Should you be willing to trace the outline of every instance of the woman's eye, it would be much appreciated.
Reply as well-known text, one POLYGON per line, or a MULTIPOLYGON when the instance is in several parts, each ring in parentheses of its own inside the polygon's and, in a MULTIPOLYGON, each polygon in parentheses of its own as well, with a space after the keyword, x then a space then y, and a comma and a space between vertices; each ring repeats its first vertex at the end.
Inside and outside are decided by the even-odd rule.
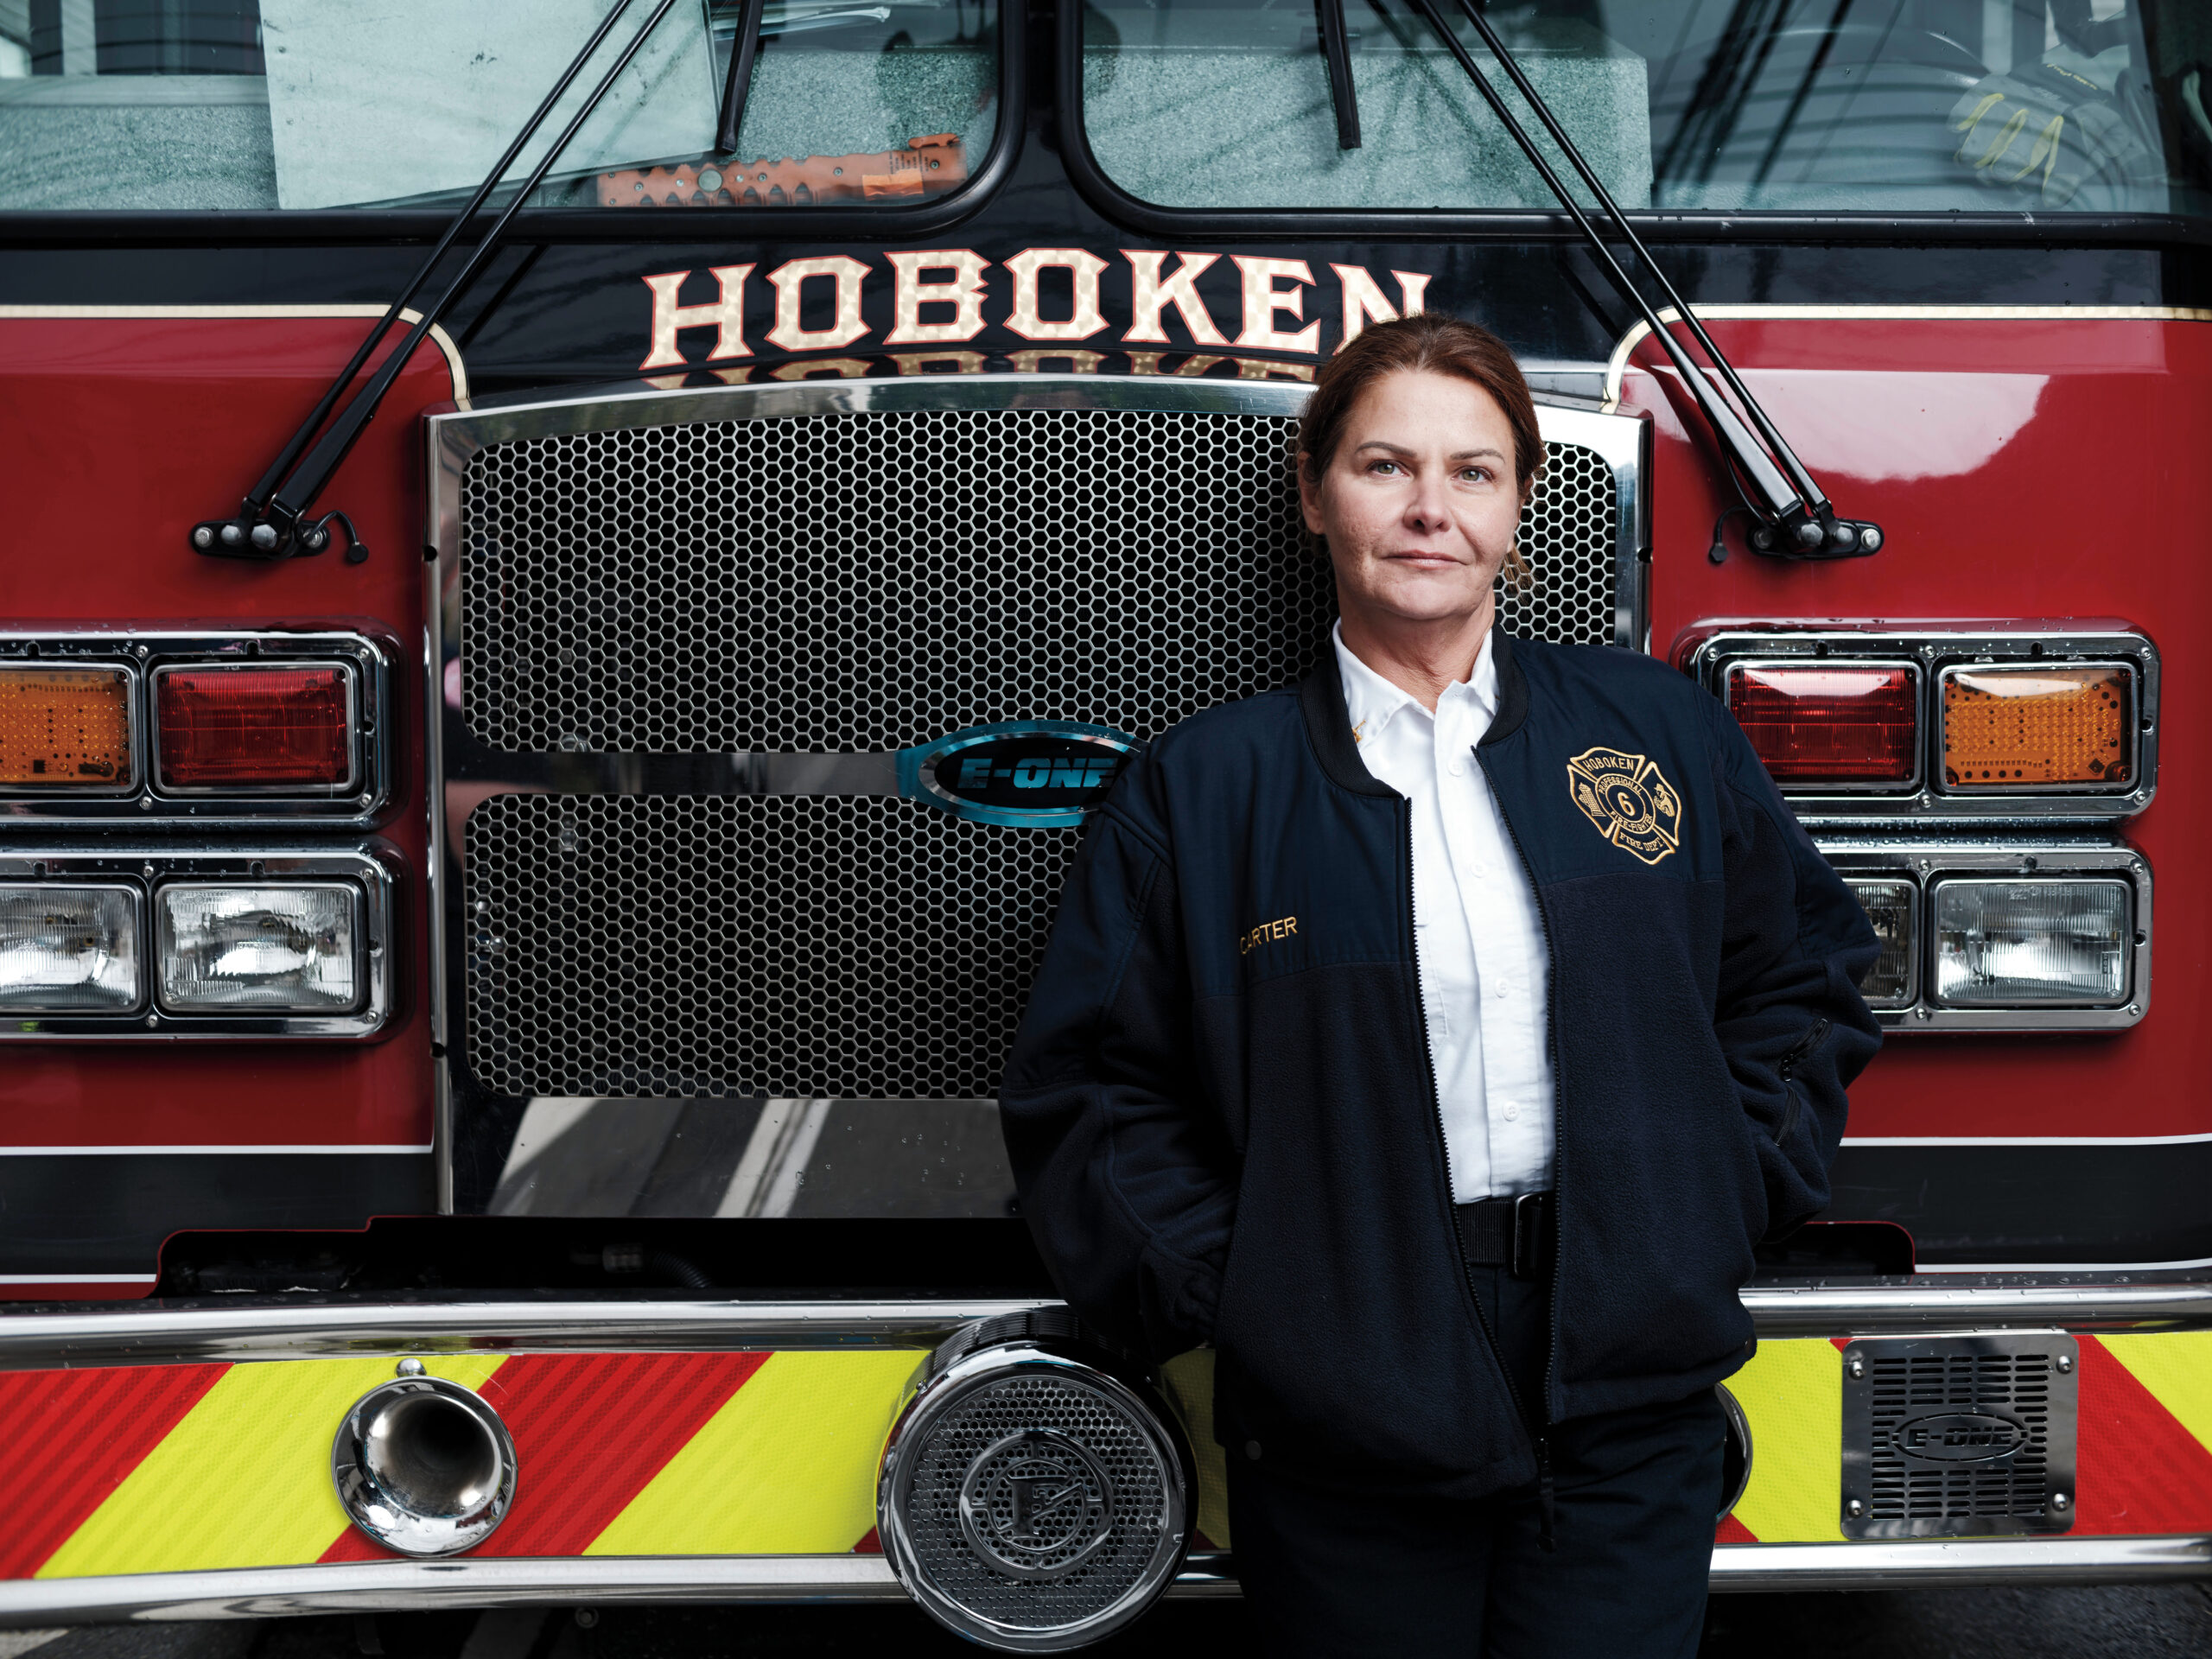
POLYGON ((1474 483, 1484 483, 1491 481, 1492 474, 1488 467, 1475 467, 1464 469, 1461 475, 1464 480, 1474 483))
POLYGON ((1394 475, 1399 471, 1396 462, 1386 461, 1377 461, 1370 463, 1370 472, 1379 474, 1394 475))

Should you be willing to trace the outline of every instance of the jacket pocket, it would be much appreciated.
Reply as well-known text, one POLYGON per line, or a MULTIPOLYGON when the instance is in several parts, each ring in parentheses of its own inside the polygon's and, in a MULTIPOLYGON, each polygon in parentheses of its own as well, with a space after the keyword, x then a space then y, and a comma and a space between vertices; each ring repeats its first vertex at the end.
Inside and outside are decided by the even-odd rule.
POLYGON ((1827 1038, 1833 1024, 1827 1017, 1821 1017, 1782 1058, 1777 1072, 1785 1091, 1787 1107, 1775 1137, 1777 1146, 1787 1142, 1799 1120, 1804 1101, 1794 1080, 1794 1071, 1814 1055, 1827 1038))

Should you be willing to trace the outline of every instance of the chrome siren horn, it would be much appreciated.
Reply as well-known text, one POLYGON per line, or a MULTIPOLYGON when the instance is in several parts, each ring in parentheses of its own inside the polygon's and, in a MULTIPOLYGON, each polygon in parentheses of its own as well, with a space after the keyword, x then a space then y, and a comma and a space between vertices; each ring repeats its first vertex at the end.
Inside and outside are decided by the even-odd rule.
POLYGON ((427 1557, 458 1554, 482 1542, 503 1520, 513 1501, 518 1468, 513 1442, 497 1412, 478 1395, 455 1383, 422 1374, 417 1371, 375 1388, 355 1402, 340 1422, 332 1451, 333 1478, 340 1503, 355 1526, 375 1541, 403 1554, 427 1557))
POLYGON ((1058 1652, 1096 1642, 1139 1617, 1173 1581, 1185 1553, 1194 1477, 1189 1451, 1169 1414, 1142 1376, 1077 1340, 1073 1317, 1061 1310, 1041 1310, 969 1325, 931 1357, 921 1385, 899 1417, 886 1447, 878 1489, 878 1531, 891 1564, 908 1592, 938 1622, 981 1645, 1011 1652, 1058 1652))

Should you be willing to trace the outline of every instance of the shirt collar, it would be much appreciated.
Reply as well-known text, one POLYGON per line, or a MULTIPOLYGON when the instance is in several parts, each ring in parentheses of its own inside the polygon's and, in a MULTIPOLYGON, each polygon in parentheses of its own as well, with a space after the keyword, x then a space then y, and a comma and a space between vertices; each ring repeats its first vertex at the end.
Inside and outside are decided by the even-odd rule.
MULTIPOLYGON (((1332 641, 1338 660, 1346 709, 1356 743, 1379 736, 1402 710, 1408 708, 1426 718, 1427 712, 1408 693, 1371 669, 1344 645, 1339 621, 1332 626, 1332 641)), ((1498 702, 1498 681, 1491 632, 1486 632, 1470 677, 1464 685, 1446 688, 1446 698, 1462 690, 1471 698, 1485 720, 1495 717, 1498 702)))

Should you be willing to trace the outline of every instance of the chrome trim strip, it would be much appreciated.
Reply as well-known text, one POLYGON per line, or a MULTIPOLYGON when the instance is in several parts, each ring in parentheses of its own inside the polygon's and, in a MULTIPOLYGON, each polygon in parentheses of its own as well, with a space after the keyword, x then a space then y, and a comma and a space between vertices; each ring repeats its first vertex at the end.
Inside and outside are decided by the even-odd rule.
POLYGON ((1840 825, 1879 818, 1926 823, 1974 819, 2104 821, 2133 816, 2149 805, 2156 791, 2160 683, 2159 652, 2146 633, 2127 624, 1962 620, 1954 622, 1884 624, 1710 622, 1683 664, 1686 671, 1725 700, 1725 677, 1733 668, 1803 664, 1891 666, 1906 660, 1917 664, 1919 772, 1914 787, 1779 785, 1802 822, 1840 825), (2017 664, 2074 668, 2120 665, 2133 671, 2138 704, 2129 755, 2133 780, 2124 788, 2038 785, 2008 791, 1943 785, 1937 766, 1942 752, 1941 682, 1953 670, 2017 664))
MULTIPOLYGON (((879 1346, 930 1351, 969 1321, 1062 1306, 1055 1297, 919 1298, 894 1300, 730 1300, 562 1298, 524 1299, 501 1294, 398 1303, 261 1300, 209 1305, 156 1302, 0 1306, 0 1370, 78 1366, 486 1351, 706 1351, 879 1346)), ((2212 1328, 2212 1279, 2139 1281, 2085 1275, 2053 1281, 2018 1275, 2005 1284, 1960 1285, 1931 1276, 1885 1282, 1753 1286, 1739 1294, 1762 1338, 2039 1328, 2123 1330, 2140 1326, 2212 1328)), ((54 1275, 54 1282, 80 1282, 83 1275, 54 1275)))
POLYGON ((563 1300, 556 1296, 527 1301, 511 1298, 404 1303, 259 1303, 251 1306, 95 1304, 19 1312, 0 1305, 0 1370, 97 1363, 108 1364, 486 1351, 717 1351, 751 1349, 840 1349, 860 1346, 914 1348, 918 1359, 968 1322, 1059 1305, 1056 1298, 917 1299, 907 1300, 734 1301, 563 1300))
POLYGON ((2060 1326, 2071 1330, 2123 1330, 2142 1325, 2212 1327, 2212 1281, 2174 1280, 2145 1283, 2083 1275, 2084 1282, 2030 1281, 2002 1284, 1954 1285, 1923 1275, 1910 1281, 1877 1284, 1753 1285, 1738 1293, 1760 1338, 1924 1333, 2060 1326))
MULTIPOLYGON (((745 1601, 904 1601, 908 1599, 880 1554, 712 1557, 454 1558, 0 1582, 0 1628, 35 1628, 65 1624, 408 1611, 438 1607, 675 1604, 745 1601)), ((2016 1581, 2094 1583, 2212 1577, 2212 1535, 2181 1535, 1719 1546, 1714 1551, 1709 1577, 1713 1592, 1885 1588, 1907 1584, 1993 1584, 2016 1581)), ((1166 1593, 1175 1600, 1238 1595, 1236 1583, 1208 1564, 1189 1567, 1166 1593)))
POLYGON ((1872 1589, 1930 1584, 1964 1585, 2016 1581, 2091 1583, 2212 1576, 2212 1535, 2157 1535, 1985 1540, 1724 1545, 1713 1551, 1710 1583, 1713 1592, 1872 1589))
POLYGON ((397 854, 379 842, 324 848, 250 846, 230 842, 181 852, 175 845, 0 849, 0 880, 47 880, 64 886, 87 878, 107 878, 131 887, 139 895, 149 998, 159 974, 153 895, 173 879, 283 884, 314 878, 338 878, 359 888, 364 930, 356 962, 365 994, 362 1005, 347 1014, 168 1013, 152 1001, 125 1014, 75 1014, 0 1017, 0 1042, 69 1040, 141 1041, 371 1037, 384 1030, 394 1009, 393 963, 397 957, 393 890, 402 867, 397 854))
POLYGON ((1969 841, 1940 840, 1924 834, 1841 836, 1815 830, 1815 843, 1844 879, 1878 877, 1911 883, 1919 890, 1916 1001, 1872 1009, 1885 1030, 1919 1032, 2031 1033, 2121 1030, 2139 1024, 2150 1007, 2154 929, 2152 873, 2142 854, 2123 842, 2101 837, 2009 833, 2001 839, 1983 834, 1969 841), (1936 1000, 1934 888, 1947 879, 1964 875, 2009 875, 2023 880, 2071 875, 2119 877, 2131 884, 2134 938, 2126 1002, 2107 1007, 1972 1008, 1940 1006, 1936 1000))
POLYGON ((453 1558, 79 1578, 0 1581, 0 1628, 32 1628, 65 1623, 257 1617, 324 1612, 374 1612, 457 1605, 493 1607, 588 1602, 645 1604, 753 1600, 906 1600, 883 1556, 849 1554, 729 1557, 453 1558))
POLYGON ((0 664, 62 668, 119 667, 130 673, 134 779, 128 787, 73 794, 0 789, 0 833, 96 827, 112 830, 125 822, 148 830, 368 829, 391 798, 395 782, 394 687, 397 642, 346 630, 141 629, 134 626, 42 629, 17 626, 0 632, 0 664), (324 785, 279 785, 211 789, 169 787, 158 779, 154 683, 166 669, 248 665, 346 667, 349 714, 353 723, 353 776, 343 790, 324 785))

